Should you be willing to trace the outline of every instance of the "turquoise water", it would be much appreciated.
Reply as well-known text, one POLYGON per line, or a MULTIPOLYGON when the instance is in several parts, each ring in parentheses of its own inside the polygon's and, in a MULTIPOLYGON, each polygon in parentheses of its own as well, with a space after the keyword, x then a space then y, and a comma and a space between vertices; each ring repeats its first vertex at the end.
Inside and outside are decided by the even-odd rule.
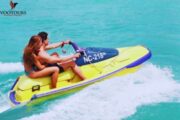
MULTIPOLYGON (((175 120, 180 119, 179 111, 180 107, 179 101, 180 99, 180 87, 179 83, 180 77, 180 51, 180 34, 180 12, 180 1, 176 0, 135 0, 111 0, 93 0, 89 1, 77 0, 68 1, 62 0, 55 0, 51 1, 47 0, 27 1, 23 1, 17 0, 18 4, 15 10, 26 10, 27 15, 19 17, 7 17, 0 15, 0 46, 1 50, 0 55, 0 88, 1 92, 0 111, 0 118, 4 120, 19 119, 55 119, 70 120, 74 119, 79 120, 98 120, 118 120, 122 119, 127 120, 150 120, 154 119, 159 120, 175 120), (50 35, 50 42, 57 42, 66 39, 70 39, 76 42, 81 46, 85 47, 89 46, 104 47, 121 47, 137 45, 141 44, 146 46, 152 51, 153 55, 152 59, 147 63, 136 73, 122 77, 116 78, 92 85, 81 91, 70 96, 47 101, 34 106, 24 106, 6 111, 10 107, 5 99, 8 91, 17 77, 23 73, 23 68, 20 62, 23 50, 29 39, 33 35, 41 31, 47 31, 50 35)), ((0 4, 0 10, 10 10, 8 0, 2 0, 0 4)), ((60 51, 59 47, 56 51, 60 51)))

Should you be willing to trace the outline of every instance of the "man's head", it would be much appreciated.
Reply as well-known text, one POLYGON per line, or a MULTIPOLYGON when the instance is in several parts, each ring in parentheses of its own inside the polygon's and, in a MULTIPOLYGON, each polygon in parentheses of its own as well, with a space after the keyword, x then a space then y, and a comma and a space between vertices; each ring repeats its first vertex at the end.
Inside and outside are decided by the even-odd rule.
POLYGON ((41 32, 37 34, 41 37, 43 43, 46 45, 48 45, 48 33, 46 32, 41 32))

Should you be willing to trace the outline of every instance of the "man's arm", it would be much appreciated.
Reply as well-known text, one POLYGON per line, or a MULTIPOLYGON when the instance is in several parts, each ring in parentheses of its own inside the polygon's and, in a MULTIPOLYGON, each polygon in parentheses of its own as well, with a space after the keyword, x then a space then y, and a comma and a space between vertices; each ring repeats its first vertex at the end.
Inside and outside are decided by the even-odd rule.
POLYGON ((56 48, 64 45, 65 44, 69 44, 70 42, 70 40, 66 40, 66 41, 55 43, 48 45, 45 47, 45 50, 48 50, 56 48))
POLYGON ((56 43, 50 44, 45 47, 45 50, 48 50, 53 49, 59 47, 63 45, 63 42, 60 42, 56 43))

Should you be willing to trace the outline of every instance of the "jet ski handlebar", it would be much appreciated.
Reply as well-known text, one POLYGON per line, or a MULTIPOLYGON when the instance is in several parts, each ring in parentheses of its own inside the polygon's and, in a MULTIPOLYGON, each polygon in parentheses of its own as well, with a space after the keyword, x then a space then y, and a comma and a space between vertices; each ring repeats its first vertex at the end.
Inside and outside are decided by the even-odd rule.
POLYGON ((76 43, 72 42, 68 43, 71 45, 72 45, 73 49, 77 52, 75 53, 83 53, 85 50, 84 49, 79 47, 76 43))

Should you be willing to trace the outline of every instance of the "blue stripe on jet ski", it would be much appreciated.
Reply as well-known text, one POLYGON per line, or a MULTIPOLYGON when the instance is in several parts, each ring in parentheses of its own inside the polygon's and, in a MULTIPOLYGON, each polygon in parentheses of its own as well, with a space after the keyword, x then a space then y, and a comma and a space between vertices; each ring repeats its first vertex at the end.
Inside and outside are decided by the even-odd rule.
POLYGON ((13 91, 11 92, 10 93, 9 97, 11 101, 14 105, 16 105, 20 104, 20 102, 17 102, 15 98, 15 91, 13 91))
POLYGON ((149 53, 143 57, 134 62, 127 66, 125 67, 127 68, 131 68, 137 66, 141 64, 147 60, 151 58, 152 55, 150 51, 149 52, 149 53))
POLYGON ((11 90, 13 90, 15 86, 19 79, 19 77, 18 77, 12 87, 11 90))

